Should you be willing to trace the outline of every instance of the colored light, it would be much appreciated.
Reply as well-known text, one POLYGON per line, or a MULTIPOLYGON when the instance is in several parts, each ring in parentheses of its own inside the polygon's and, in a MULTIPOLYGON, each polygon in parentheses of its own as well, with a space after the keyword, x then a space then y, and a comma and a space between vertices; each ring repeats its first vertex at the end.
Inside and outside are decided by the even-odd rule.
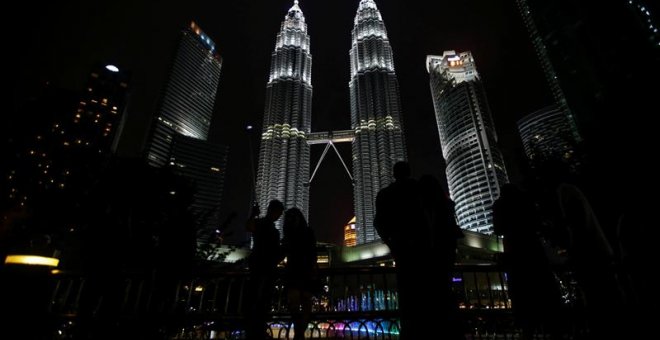
POLYGON ((7 255, 5 260, 5 264, 14 264, 35 265, 44 266, 57 267, 59 263, 59 259, 50 257, 37 256, 33 255, 7 255))

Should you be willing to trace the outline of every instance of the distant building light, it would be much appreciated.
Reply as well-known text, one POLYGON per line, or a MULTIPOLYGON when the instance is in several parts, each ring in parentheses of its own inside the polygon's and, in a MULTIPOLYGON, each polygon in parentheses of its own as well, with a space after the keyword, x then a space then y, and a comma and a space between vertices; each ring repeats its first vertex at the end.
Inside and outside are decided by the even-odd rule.
POLYGON ((219 168, 215 167, 211 167, 211 170, 217 172, 221 171, 220 170, 219 168))
POLYGON ((204 288, 203 286, 196 286, 194 290, 196 291, 194 292, 201 292, 205 289, 204 288))
POLYGON ((177 193, 174 191, 170 191, 171 196, 172 195, 175 195, 177 193))
POLYGON ((116 66, 112 65, 106 65, 105 68, 110 71, 113 72, 119 72, 119 70, 116 66))
POLYGON ((461 282, 463 281, 461 277, 452 277, 452 282, 461 282))
POLYGON ((7 255, 5 260, 5 264, 14 264, 35 265, 57 267, 59 263, 59 259, 50 257, 37 256, 33 255, 7 255))

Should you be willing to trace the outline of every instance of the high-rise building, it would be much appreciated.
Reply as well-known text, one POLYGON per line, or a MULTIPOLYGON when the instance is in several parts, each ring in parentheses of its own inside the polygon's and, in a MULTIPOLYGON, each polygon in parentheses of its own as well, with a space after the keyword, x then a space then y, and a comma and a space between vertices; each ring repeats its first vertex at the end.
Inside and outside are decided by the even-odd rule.
POLYGON ((343 245, 346 247, 352 247, 357 245, 356 224, 356 219, 354 216, 347 224, 344 228, 344 241, 343 245))
POLYGON ((458 54, 454 51, 445 51, 442 56, 428 55, 426 61, 442 150, 447 165, 446 172, 450 194, 456 205, 456 213, 459 225, 463 229, 485 233, 492 233, 492 205, 499 196, 501 186, 508 181, 502 156, 496 144, 497 138, 485 92, 475 65, 471 52, 463 52, 458 54))
POLYGON ((349 84, 351 103, 351 126, 355 133, 352 145, 354 181, 354 200, 357 225, 357 243, 361 244, 377 240, 378 236, 373 225, 375 210, 375 199, 379 190, 390 184, 393 180, 392 168, 395 163, 406 159, 406 152, 402 122, 398 83, 395 73, 393 55, 383 20, 374 0, 362 0, 359 4, 352 32, 352 46, 350 50, 351 78, 349 84))
MULTIPOLYGON (((267 86, 256 189, 257 198, 259 205, 264 213, 270 200, 277 199, 284 203, 286 208, 297 207, 307 216, 309 197, 309 157, 310 153, 307 138, 311 128, 312 91, 311 78, 312 59, 310 52, 310 42, 304 15, 296 0, 285 16, 276 40, 275 48, 271 56, 271 69, 267 86)), ((281 220, 276 226, 281 229, 281 220)))
POLYGON ((127 101, 127 91, 129 75, 125 70, 120 70, 116 65, 97 65, 90 74, 86 87, 83 91, 78 107, 71 120, 73 123, 69 135, 74 135, 69 142, 75 144, 88 145, 100 153, 116 150, 126 116, 124 112, 127 101))
MULTIPOLYGON (((611 133, 621 134, 621 126, 630 124, 631 131, 639 129, 636 119, 619 120, 621 112, 644 112, 645 108, 655 104, 653 93, 658 91, 644 82, 649 77, 656 77, 660 60, 660 33, 657 21, 658 7, 652 0, 627 0, 602 2, 595 11, 591 2, 582 0, 559 0, 553 1, 531 0, 515 0, 519 11, 558 107, 567 114, 569 124, 578 142, 584 137, 585 142, 594 144, 594 149, 608 150, 599 142, 593 141, 592 137, 612 140, 611 133), (630 60, 622 55, 631 56, 635 63, 645 67, 630 67, 630 60), (615 131, 606 131, 605 124, 610 124, 615 131), (576 124, 580 131, 577 135, 576 124)), ((624 144, 616 141, 612 147, 621 148, 624 144)))
POLYGON ((168 163, 171 145, 174 135, 178 134, 202 140, 207 140, 212 116, 222 63, 213 41, 201 29, 195 22, 191 22, 190 26, 182 31, 180 39, 169 74, 152 127, 150 139, 147 148, 147 161, 151 166, 162 167, 168 163))
MULTIPOLYGON (((98 64, 93 67, 82 92, 72 93, 58 89, 47 83, 39 94, 35 94, 34 99, 27 103, 23 115, 28 114, 31 120, 23 127, 30 131, 26 136, 14 136, 9 140, 15 149, 15 158, 9 161, 9 197, 13 204, 24 204, 41 196, 55 194, 60 197, 58 201, 64 201, 64 196, 76 200, 80 200, 102 170, 109 156, 113 154, 120 135, 120 128, 123 122, 128 90, 129 74, 113 65, 104 65, 98 64)), ((19 128, 22 134, 27 131, 19 128)))
POLYGON ((548 54, 545 43, 542 38, 533 19, 528 6, 526 0, 517 0, 524 23, 530 35, 532 43, 538 58, 557 108, 566 118, 562 119, 567 123, 574 140, 578 142, 581 138, 572 112, 568 104, 563 90, 561 87, 557 74, 548 54))
POLYGON ((195 226, 198 238, 203 240, 205 234, 215 231, 219 226, 220 203, 224 184, 225 168, 228 154, 227 147, 207 142, 219 80, 222 63, 214 42, 194 21, 182 32, 167 81, 153 124, 147 152, 147 162, 153 167, 171 167, 173 172, 191 182, 195 190, 190 207, 196 219, 195 226))
POLYGON ((220 224, 219 217, 219 211, 224 183, 228 151, 226 146, 214 144, 206 141, 182 135, 175 134, 172 141, 169 164, 174 173, 182 176, 190 181, 194 189, 193 201, 191 205, 191 210, 196 220, 198 237, 206 240, 204 236, 215 231, 220 224))
POLYGON ((524 151, 532 167, 542 164, 545 161, 554 160, 561 161, 574 166, 578 163, 571 126, 564 111, 555 105, 552 105, 536 111, 518 120, 517 124, 519 132, 523 145, 524 151))

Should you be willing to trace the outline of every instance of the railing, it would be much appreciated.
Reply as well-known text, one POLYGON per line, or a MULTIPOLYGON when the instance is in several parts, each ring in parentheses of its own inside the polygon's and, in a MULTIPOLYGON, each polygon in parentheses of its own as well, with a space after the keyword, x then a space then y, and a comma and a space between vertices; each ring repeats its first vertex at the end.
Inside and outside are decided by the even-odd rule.
MULTIPOLYGON (((118 315, 122 317, 114 324, 149 325, 165 338, 210 339, 241 339, 246 307, 247 272, 223 272, 184 280, 154 275, 132 275, 113 282, 103 278, 84 278, 76 275, 62 274, 58 276, 52 296, 50 311, 59 320, 56 332, 62 338, 71 338, 76 324, 85 322, 85 315, 118 315)), ((307 336, 317 338, 398 339, 398 299, 394 267, 369 267, 362 268, 320 269, 324 288, 313 299, 313 314, 307 336)), ((476 338, 481 334, 513 334, 513 329, 505 274, 493 266, 458 266, 453 276, 453 290, 471 336, 476 338)), ((290 326, 290 315, 287 309, 285 288, 278 279, 275 288, 276 293, 272 302, 272 318, 271 331, 274 338, 288 338, 290 326)), ((442 315, 440 306, 425 306, 431 309, 442 315)), ((430 290, 429 296, 439 292, 430 290)))

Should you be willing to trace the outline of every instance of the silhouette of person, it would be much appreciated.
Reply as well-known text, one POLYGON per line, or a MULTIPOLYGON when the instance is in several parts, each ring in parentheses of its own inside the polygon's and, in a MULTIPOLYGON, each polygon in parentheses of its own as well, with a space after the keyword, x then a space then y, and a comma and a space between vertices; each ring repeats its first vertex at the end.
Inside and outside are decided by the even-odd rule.
POLYGON ((283 234, 283 250, 287 259, 284 278, 287 289, 288 303, 294 325, 294 340, 304 339, 304 334, 311 316, 312 306, 312 297, 314 289, 317 262, 316 241, 313 230, 309 228, 302 212, 297 208, 290 208, 284 213, 283 234))
POLYGON ((250 279, 248 285, 249 313, 246 328, 246 339, 252 340, 263 339, 267 337, 267 320, 270 310, 276 276, 277 266, 283 257, 279 241, 279 232, 276 228, 274 222, 283 214, 284 206, 279 200, 271 200, 268 206, 266 215, 262 218, 248 220, 247 229, 252 233, 253 241, 253 248, 248 260, 250 271, 250 279))
POLYGON ((399 309, 401 322, 400 339, 419 339, 423 335, 423 331, 428 325, 424 325, 424 310, 416 306, 415 300, 423 301, 427 293, 425 280, 420 279, 420 274, 426 270, 422 264, 424 257, 428 255, 430 244, 420 244, 420 240, 427 240, 428 228, 424 216, 418 183, 410 177, 410 168, 407 162, 398 162, 393 166, 394 182, 379 191, 376 200, 376 212, 374 223, 376 230, 383 241, 389 248, 396 264, 399 309))
POLYGON ((614 264, 614 251, 601 227, 598 219, 585 195, 577 186, 565 182, 558 185, 556 192, 558 197, 561 214, 569 235, 568 250, 568 263, 575 272, 576 279, 583 292, 584 296, 590 339, 600 339, 611 336, 625 337, 624 333, 629 334, 622 322, 626 316, 622 314, 624 307, 622 290, 614 264))
POLYGON ((526 194, 513 184, 505 184, 501 189, 500 196, 493 205, 493 220, 495 233, 503 237, 504 251, 502 263, 508 275, 509 293, 512 300, 512 306, 516 323, 522 330, 522 339, 532 339, 536 331, 549 333, 552 337, 557 338, 558 326, 550 323, 559 317, 561 304, 560 293, 546 255, 544 247, 538 235, 540 227, 540 220, 533 202, 526 194))
MULTIPOLYGON (((428 233, 430 242, 430 258, 440 274, 440 290, 430 288, 438 293, 432 294, 437 300, 434 304, 444 309, 446 315, 441 322, 447 322, 442 326, 447 339, 463 339, 464 337, 458 317, 458 305, 452 290, 452 272, 457 259, 457 239, 465 237, 456 222, 454 207, 454 202, 449 198, 438 180, 434 176, 426 174, 419 178, 419 184, 424 214, 429 229, 428 233)), ((427 322, 437 322, 430 313, 427 322)))

